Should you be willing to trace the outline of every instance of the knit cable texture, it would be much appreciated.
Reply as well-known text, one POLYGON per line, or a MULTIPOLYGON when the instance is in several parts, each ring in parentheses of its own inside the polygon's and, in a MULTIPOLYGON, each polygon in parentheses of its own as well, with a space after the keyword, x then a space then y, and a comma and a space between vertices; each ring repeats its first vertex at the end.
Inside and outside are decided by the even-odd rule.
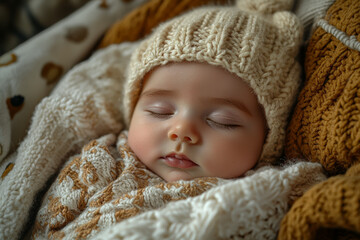
MULTIPOLYGON (((348 47, 335 36, 319 27, 314 32, 309 42, 306 53, 305 68, 306 82, 299 95, 293 115, 287 130, 287 137, 285 151, 288 157, 304 158, 316 162, 320 162, 330 175, 343 174, 352 165, 359 161, 360 145, 360 71, 360 52, 348 47)), ((356 38, 360 42, 360 3, 356 0, 342 0, 336 2, 330 7, 324 20, 343 35, 346 34, 348 40, 356 38)))
POLYGON ((324 19, 317 23, 318 27, 314 32, 310 40, 306 54, 305 68, 306 74, 306 83, 299 96, 298 102, 288 129, 286 155, 294 157, 304 157, 314 162, 320 162, 328 173, 333 176, 326 181, 314 186, 304 196, 297 200, 282 222, 278 238, 282 240, 339 239, 360 239, 360 117, 360 54, 356 46, 360 39, 360 2, 356 0, 337 0, 329 9, 324 19))
MULTIPOLYGON (((294 204, 289 212, 282 221, 278 239, 281 240, 289 239, 287 240, 330 239, 360 239, 360 193, 359 189, 360 183, 360 163, 358 166, 354 165, 357 169, 356 174, 355 171, 344 176, 338 176, 332 177, 325 181, 316 185, 307 192, 294 204)), ((351 167, 348 172, 352 172, 351 167)))

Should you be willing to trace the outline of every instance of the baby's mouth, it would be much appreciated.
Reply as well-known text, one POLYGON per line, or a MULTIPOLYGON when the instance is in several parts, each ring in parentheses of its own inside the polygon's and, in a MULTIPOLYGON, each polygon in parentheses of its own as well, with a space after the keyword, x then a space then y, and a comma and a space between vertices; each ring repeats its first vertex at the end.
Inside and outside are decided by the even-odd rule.
POLYGON ((184 169, 193 167, 198 165, 189 159, 186 155, 180 154, 171 153, 164 157, 163 158, 166 164, 171 167, 184 169))

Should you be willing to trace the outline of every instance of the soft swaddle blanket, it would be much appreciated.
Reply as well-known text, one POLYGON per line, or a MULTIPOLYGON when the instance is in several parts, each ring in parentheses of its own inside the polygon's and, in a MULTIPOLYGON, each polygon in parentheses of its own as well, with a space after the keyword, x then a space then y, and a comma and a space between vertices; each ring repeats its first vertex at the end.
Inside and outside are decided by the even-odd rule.
MULTIPOLYGON (((147 172, 153 179, 151 184, 142 186, 148 197, 146 207, 140 208, 136 201, 130 207, 139 211, 116 219, 119 208, 111 203, 123 204, 134 196, 130 196, 142 188, 134 184, 134 192, 118 187, 107 194, 101 194, 119 181, 120 171, 123 167, 115 162, 122 154, 109 147, 108 151, 93 143, 94 153, 88 152, 85 146, 83 154, 89 154, 86 161, 81 162, 81 158, 71 158, 70 165, 64 167, 44 201, 33 229, 40 239, 51 237, 63 237, 63 239, 85 238, 108 239, 240 239, 275 239, 280 222, 292 203, 313 185, 326 179, 320 164, 303 162, 287 164, 281 167, 265 167, 248 172, 246 177, 234 180, 218 180, 204 181, 200 179, 181 183, 176 188, 147 172), (55 189, 73 189, 67 194, 81 194, 75 197, 76 201, 70 203, 62 200, 55 189), (190 185, 193 193, 182 194, 181 189, 190 185), (101 154, 106 156, 107 162, 101 157, 89 158, 90 154, 101 154), (101 195, 108 196, 108 201, 96 201, 101 195), (97 181, 94 173, 102 174, 102 181, 97 181), (150 195, 149 188, 158 191, 158 195, 150 195), (95 172, 82 172, 86 165, 95 172), (54 224, 57 233, 51 232, 50 225, 54 224), (79 179, 78 185, 72 185, 73 179, 79 179), (86 195, 84 189, 75 187, 87 185, 86 195), (84 230, 83 235, 78 235, 80 229, 84 230), (66 214, 66 208, 71 209, 70 214, 66 214), (62 214, 56 215, 60 208, 62 214), (71 175, 72 170, 78 177, 71 175), (164 204, 169 200, 178 200, 164 204), (104 215, 105 210, 110 212, 104 215), (67 170, 71 171, 64 175, 67 170)), ((17 163, 12 170, 0 184, 0 239, 13 239, 19 237, 22 231, 26 231, 29 217, 35 217, 30 214, 36 194, 46 186, 46 182, 63 166, 66 159, 91 140, 110 133, 118 134, 122 128, 120 102, 124 75, 130 54, 137 44, 124 43, 112 46, 98 52, 88 60, 75 67, 58 85, 50 97, 44 99, 36 110, 29 133, 20 146, 17 153, 11 156, 17 163)), ((96 142, 104 142, 110 144, 114 137, 108 136, 96 142)))
POLYGON ((214 186, 223 184, 226 180, 214 178, 200 178, 189 181, 182 181, 171 183, 167 183, 149 170, 136 157, 127 144, 127 132, 125 131, 119 135, 115 149, 114 145, 116 138, 113 134, 107 135, 97 140, 93 140, 82 149, 82 153, 71 158, 70 161, 62 171, 46 195, 44 202, 39 211, 35 224, 34 237, 61 239, 63 238, 72 239, 87 238, 104 228, 122 220, 126 219, 151 209, 156 209, 162 207, 170 201, 179 200, 198 195, 214 186))

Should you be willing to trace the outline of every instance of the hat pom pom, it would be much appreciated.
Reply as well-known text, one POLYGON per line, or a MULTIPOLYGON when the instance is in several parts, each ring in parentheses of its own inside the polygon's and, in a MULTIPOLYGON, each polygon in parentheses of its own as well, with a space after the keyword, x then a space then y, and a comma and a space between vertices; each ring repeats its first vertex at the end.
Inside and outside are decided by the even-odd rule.
POLYGON ((293 6, 294 1, 292 0, 237 0, 236 3, 237 7, 242 10, 246 10, 252 12, 257 12, 263 14, 272 14, 279 11, 290 11, 293 6))

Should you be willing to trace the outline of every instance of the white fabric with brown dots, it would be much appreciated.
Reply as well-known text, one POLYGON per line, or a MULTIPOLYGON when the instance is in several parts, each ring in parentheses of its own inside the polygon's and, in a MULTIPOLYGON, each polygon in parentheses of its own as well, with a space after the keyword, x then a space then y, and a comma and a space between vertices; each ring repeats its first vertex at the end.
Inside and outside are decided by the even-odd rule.
POLYGON ((145 0, 120 1, 118 0, 93 0, 71 15, 35 36, 4 55, 0 56, 0 173, 2 178, 8 173, 9 167, 14 163, 4 162, 4 158, 18 147, 18 145, 25 135, 30 123, 31 116, 37 104, 52 91, 56 84, 67 71, 77 63, 87 57, 94 47, 98 40, 107 29, 117 20, 121 18, 135 8, 147 1, 145 0))

